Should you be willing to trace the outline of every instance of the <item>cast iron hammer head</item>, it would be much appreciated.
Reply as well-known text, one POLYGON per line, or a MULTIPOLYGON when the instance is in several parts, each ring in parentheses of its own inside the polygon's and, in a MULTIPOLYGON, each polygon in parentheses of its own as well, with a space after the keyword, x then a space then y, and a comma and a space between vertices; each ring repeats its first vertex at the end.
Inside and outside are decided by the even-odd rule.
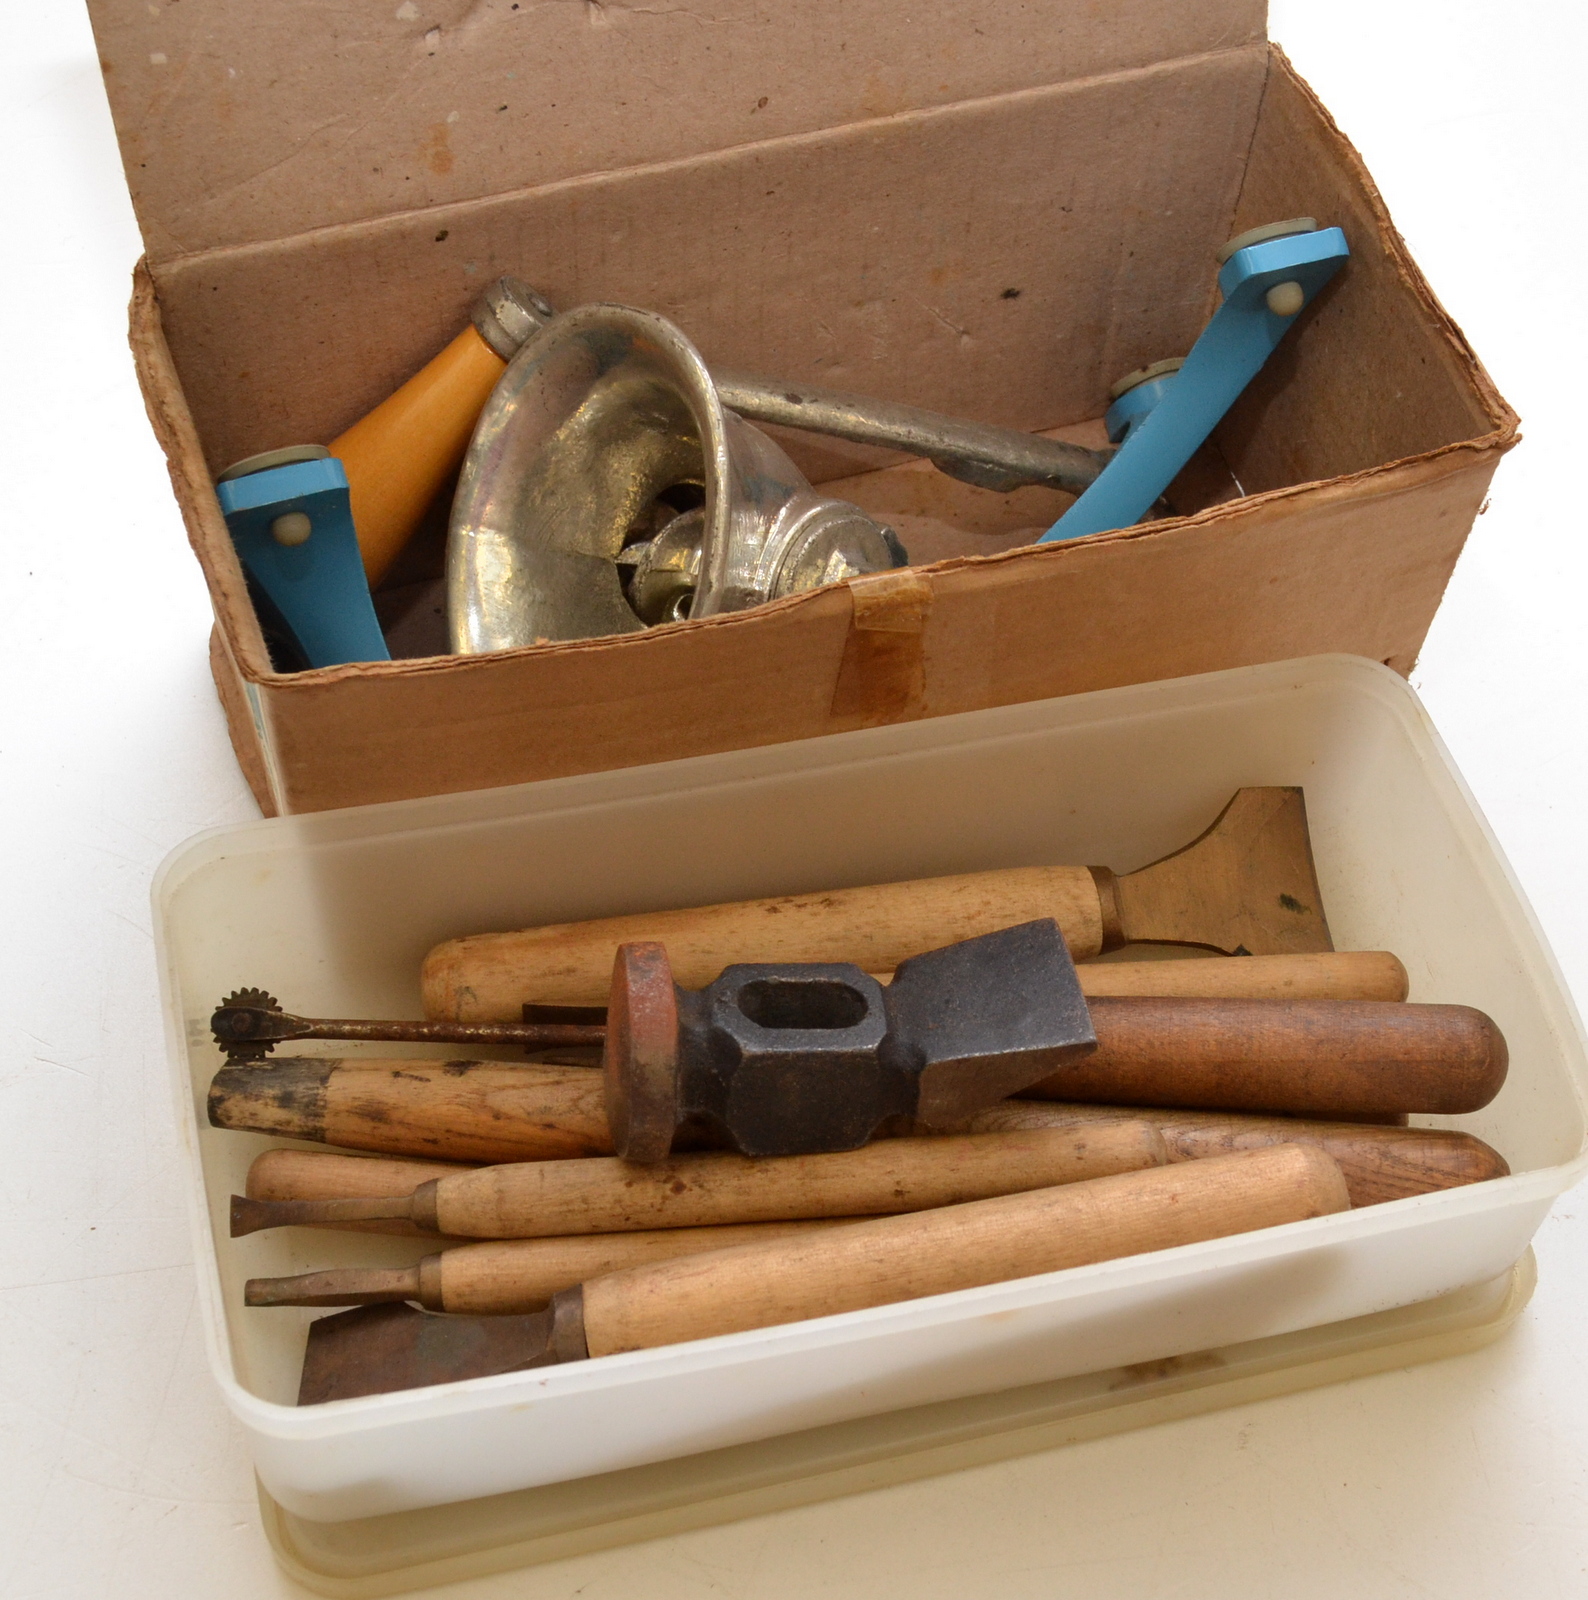
POLYGON ((677 988, 662 945, 640 942, 620 947, 615 964, 604 1062, 607 1111, 617 1152, 630 1161, 656 1161, 668 1154, 678 1125, 687 1120, 705 1123, 742 1154, 761 1157, 857 1149, 893 1117, 944 1127, 1016 1092, 1096 1048, 1090 1017, 1063 937, 1054 921, 1045 918, 926 953, 902 963, 886 987, 850 963, 734 965, 701 991, 677 988))

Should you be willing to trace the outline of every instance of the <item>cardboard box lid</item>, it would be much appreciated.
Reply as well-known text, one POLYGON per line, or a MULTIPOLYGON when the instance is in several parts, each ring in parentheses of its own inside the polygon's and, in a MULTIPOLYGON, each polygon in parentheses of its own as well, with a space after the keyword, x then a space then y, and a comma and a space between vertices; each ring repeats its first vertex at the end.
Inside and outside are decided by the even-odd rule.
POLYGON ((151 260, 278 238, 327 226, 690 156, 946 104, 1240 48, 1265 37, 1265 0, 1110 0, 746 0, 345 0, 88 0, 131 193, 151 260))

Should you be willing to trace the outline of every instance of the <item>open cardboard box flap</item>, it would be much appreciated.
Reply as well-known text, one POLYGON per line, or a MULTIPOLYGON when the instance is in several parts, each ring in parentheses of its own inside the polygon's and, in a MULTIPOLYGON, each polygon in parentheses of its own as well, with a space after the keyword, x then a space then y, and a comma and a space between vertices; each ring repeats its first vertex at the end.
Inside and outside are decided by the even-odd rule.
POLYGON ((294 811, 525 781, 1330 650, 1368 655, 1408 672, 1515 420, 1409 258, 1356 154, 1264 34, 1260 5, 928 6, 916 17, 868 0, 632 8, 590 0, 409 0, 377 8, 286 0, 260 11, 208 0, 152 7, 91 0, 119 135, 149 254, 136 283, 132 336, 146 395, 216 607, 215 668, 239 753, 265 809, 294 811), (1304 317, 1215 436, 1242 498, 1068 545, 1018 549, 1068 503, 1044 490, 985 496, 888 454, 780 434, 806 472, 894 522, 935 564, 647 634, 467 657, 438 656, 280 676, 271 669, 209 481, 230 460, 283 443, 334 438, 453 335, 488 278, 512 270, 564 306, 598 298, 642 305, 675 319, 712 362, 1092 440, 1113 377, 1192 343, 1213 306, 1213 252, 1233 231, 1303 213, 1344 227, 1353 259, 1304 317))
POLYGON ((1109 6, 940 0, 901 11, 895 0, 729 0, 636 6, 598 0, 280 0, 260 8, 223 0, 89 0, 130 187, 151 262, 612 172, 1187 58, 1261 46, 1266 13, 1261 0, 1124 0, 1109 6))

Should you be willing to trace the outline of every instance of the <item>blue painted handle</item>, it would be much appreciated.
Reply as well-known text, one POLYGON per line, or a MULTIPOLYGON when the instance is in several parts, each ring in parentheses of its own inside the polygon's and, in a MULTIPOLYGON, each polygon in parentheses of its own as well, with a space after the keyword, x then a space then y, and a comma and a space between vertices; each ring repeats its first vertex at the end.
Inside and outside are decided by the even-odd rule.
POLYGON ((311 667, 391 659, 373 607, 356 539, 343 464, 328 458, 284 465, 220 483, 216 492, 239 556, 249 576, 280 613, 311 667), (300 544, 283 544, 272 534, 272 524, 289 513, 301 513, 310 519, 310 535, 300 544))
POLYGON ((1219 272, 1219 284, 1225 298, 1178 372, 1126 393, 1109 413, 1110 431, 1122 429, 1125 441, 1104 470, 1039 542, 1049 542, 1132 526, 1149 511, 1278 345, 1299 314, 1279 315, 1267 305, 1268 290, 1289 281, 1301 285, 1304 308, 1336 273, 1350 253, 1345 237, 1338 226, 1257 243, 1235 253, 1219 272))

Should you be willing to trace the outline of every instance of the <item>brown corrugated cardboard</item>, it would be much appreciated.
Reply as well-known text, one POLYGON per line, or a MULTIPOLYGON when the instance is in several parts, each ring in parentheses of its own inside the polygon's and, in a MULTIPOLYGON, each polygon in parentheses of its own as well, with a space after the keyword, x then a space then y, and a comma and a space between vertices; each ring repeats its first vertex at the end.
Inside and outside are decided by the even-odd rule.
POLYGON ((938 0, 903 8, 894 0, 727 0, 636 6, 601 0, 273 0, 265 6, 198 0, 149 6, 130 0, 90 0, 110 99, 149 253, 156 260, 681 158, 1254 44, 1263 38, 1262 0, 1117 0, 1111 5, 938 0))
POLYGON ((151 253, 134 298, 133 341, 150 407, 217 610, 216 673, 240 755, 267 809, 306 810, 619 766, 1320 651, 1345 649, 1409 670, 1515 420, 1410 261, 1356 155, 1262 33, 1260 12, 1242 2, 1198 9, 1141 0, 1106 17, 1078 4, 897 10, 819 0, 762 12, 739 2, 705 11, 538 4, 529 34, 501 1, 377 23, 362 8, 314 6, 319 54, 294 63, 281 13, 305 22, 307 0, 283 0, 259 31, 215 0, 152 16, 119 0, 95 0, 112 97, 151 253), (434 657, 282 675, 272 672, 209 481, 214 470, 257 449, 335 435, 439 349, 490 276, 512 270, 563 306, 599 298, 648 306, 677 320, 710 361, 1095 441, 1109 381, 1135 365, 1188 349, 1213 306, 1213 250, 1240 227, 1305 213, 1345 227, 1353 256, 1224 423, 1214 451, 1176 489, 1177 517, 1069 544, 1014 549, 1067 503, 1042 491, 990 496, 884 453, 779 434, 812 478, 890 516, 933 566, 652 633, 469 657, 434 657), (448 170, 413 153, 446 102, 448 170), (678 47, 658 87, 657 39, 678 47))

